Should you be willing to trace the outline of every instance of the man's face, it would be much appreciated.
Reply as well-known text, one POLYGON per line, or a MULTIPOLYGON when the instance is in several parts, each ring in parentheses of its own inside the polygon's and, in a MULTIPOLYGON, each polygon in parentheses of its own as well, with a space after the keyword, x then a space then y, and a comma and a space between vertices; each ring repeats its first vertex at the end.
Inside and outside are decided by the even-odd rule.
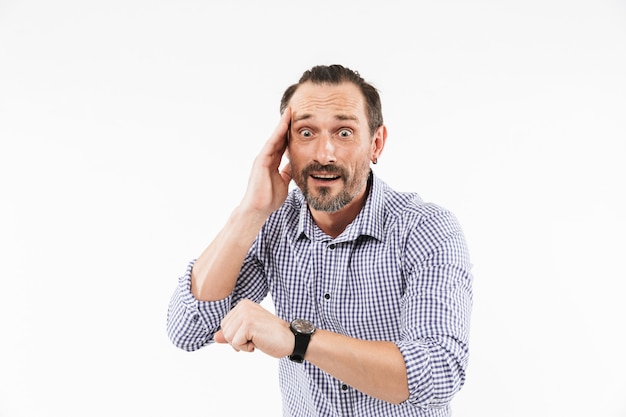
POLYGON ((288 147, 293 179, 304 195, 310 207, 316 211, 333 212, 338 211, 358 197, 364 195, 370 170, 370 161, 379 143, 373 141, 369 129, 365 108, 365 100, 357 86, 351 83, 344 83, 337 85, 315 84, 307 82, 301 85, 292 96, 289 105, 292 111, 292 121, 289 133, 290 137, 288 147))

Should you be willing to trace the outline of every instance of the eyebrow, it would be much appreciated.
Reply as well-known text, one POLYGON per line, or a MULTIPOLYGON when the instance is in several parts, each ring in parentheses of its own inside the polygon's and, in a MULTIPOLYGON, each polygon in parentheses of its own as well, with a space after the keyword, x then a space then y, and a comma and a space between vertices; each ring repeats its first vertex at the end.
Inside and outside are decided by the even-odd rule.
MULTIPOLYGON (((357 121, 360 120, 356 116, 348 114, 337 114, 339 115, 335 115, 335 119, 343 121, 349 120, 353 121, 357 121)), ((309 113, 305 113, 293 119, 293 122, 296 122, 309 119, 313 117, 313 115, 309 113)))

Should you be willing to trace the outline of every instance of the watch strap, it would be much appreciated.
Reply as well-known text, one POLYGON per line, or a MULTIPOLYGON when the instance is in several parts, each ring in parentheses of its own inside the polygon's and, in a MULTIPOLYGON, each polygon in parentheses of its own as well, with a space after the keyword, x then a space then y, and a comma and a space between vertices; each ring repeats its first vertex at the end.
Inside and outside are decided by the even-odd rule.
POLYGON ((293 353, 289 357, 290 360, 297 363, 302 363, 311 338, 311 334, 296 333, 295 336, 295 343, 293 353))

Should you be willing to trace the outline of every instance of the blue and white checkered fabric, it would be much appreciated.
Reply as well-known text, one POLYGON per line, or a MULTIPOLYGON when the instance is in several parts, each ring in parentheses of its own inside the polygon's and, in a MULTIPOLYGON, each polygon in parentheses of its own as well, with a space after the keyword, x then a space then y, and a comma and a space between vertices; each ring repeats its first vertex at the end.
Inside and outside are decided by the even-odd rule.
POLYGON ((423 202, 417 194, 396 192, 372 173, 370 195, 362 211, 340 236, 333 239, 322 232, 313 222, 301 192, 293 189, 283 206, 269 217, 245 259, 233 294, 224 300, 213 302, 200 302, 190 292, 191 261, 172 298, 168 312, 167 334, 176 346, 191 351, 211 343, 223 317, 239 301, 244 298, 259 302, 270 292, 278 316, 288 321, 297 318, 309 319, 319 328, 366 340, 394 341, 404 357, 407 369, 410 398, 402 404, 394 405, 368 396, 353 389, 307 362, 296 364, 285 358, 278 361, 284 416, 450 416, 450 400, 463 384, 468 360, 468 345, 472 292, 471 266, 463 233, 453 213, 436 205, 423 202))

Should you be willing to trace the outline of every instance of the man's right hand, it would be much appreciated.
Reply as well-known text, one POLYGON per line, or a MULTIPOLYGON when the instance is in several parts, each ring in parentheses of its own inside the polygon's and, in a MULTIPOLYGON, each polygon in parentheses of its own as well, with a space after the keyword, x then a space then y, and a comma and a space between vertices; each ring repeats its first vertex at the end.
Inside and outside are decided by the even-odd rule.
POLYGON ((192 294, 199 300, 214 301, 223 299, 233 291, 239 271, 246 255, 261 228, 271 213, 279 208, 286 199, 291 178, 291 168, 289 163, 279 171, 283 156, 287 148, 287 134, 290 124, 291 112, 288 107, 283 113, 279 123, 255 160, 250 175, 246 191, 240 204, 232 213, 226 224, 211 243, 197 259, 192 269, 191 284, 192 294))
POLYGON ((286 108, 275 130, 255 159, 250 175, 246 191, 239 209, 248 212, 257 213, 263 217, 267 217, 281 206, 287 197, 289 184, 292 178, 290 165, 288 162, 281 171, 279 168, 288 145, 288 130, 290 126, 291 114, 290 108, 286 108))

